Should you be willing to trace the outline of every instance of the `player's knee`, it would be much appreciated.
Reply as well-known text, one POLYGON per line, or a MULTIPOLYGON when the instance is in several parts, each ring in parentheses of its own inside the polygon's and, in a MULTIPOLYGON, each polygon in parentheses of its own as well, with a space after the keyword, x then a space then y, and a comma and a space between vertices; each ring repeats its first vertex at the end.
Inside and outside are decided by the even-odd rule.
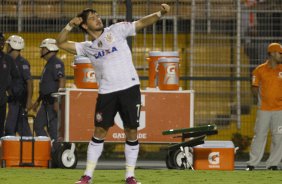
POLYGON ((95 137, 100 139, 104 139, 107 134, 108 130, 108 128, 99 127, 95 127, 94 136, 95 137))
POLYGON ((130 141, 137 140, 137 129, 135 129, 125 128, 126 139, 130 141))

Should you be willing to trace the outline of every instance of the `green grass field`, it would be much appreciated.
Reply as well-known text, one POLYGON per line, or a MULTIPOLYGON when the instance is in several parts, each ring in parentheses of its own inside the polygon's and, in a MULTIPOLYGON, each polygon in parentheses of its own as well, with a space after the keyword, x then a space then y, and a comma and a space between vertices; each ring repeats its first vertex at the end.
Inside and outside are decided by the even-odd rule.
MULTIPOLYGON (((136 169, 136 176, 142 184, 191 184, 282 184, 282 175, 281 171, 264 171, 266 170, 248 172, 246 171, 203 171, 181 170, 169 170, 165 169, 161 170, 154 170, 136 169)), ((84 170, 48 169, 38 169, 30 168, 24 169, 6 168, 4 169, 0 169, 0 184, 73 184, 80 177, 84 170)), ((124 170, 97 170, 95 173, 95 180, 94 184, 123 184, 124 170)))

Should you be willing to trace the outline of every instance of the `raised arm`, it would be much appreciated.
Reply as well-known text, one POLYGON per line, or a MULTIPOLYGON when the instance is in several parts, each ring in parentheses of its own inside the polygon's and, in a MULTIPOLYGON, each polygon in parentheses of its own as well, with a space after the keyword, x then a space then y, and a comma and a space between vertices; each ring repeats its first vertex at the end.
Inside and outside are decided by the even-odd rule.
POLYGON ((68 35, 69 33, 74 27, 79 26, 82 21, 83 20, 79 17, 76 17, 72 19, 59 34, 56 40, 57 42, 58 47, 69 52, 73 54, 78 54, 76 53, 75 42, 71 41, 68 40, 68 35))
POLYGON ((138 31, 157 22, 160 18, 170 11, 170 6, 166 4, 161 4, 161 10, 152 14, 146 16, 142 18, 135 22, 136 31, 138 31))

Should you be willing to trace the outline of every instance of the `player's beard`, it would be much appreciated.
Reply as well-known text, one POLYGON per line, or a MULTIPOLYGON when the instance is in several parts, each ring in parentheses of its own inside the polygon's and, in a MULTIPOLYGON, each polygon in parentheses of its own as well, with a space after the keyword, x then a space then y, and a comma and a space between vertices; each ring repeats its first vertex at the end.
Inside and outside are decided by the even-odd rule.
POLYGON ((96 32, 101 31, 105 28, 102 26, 100 28, 96 28, 94 31, 96 32))
POLYGON ((98 27, 97 25, 97 29, 96 27, 93 31, 97 32, 96 31, 98 32, 103 30, 104 28, 103 24, 101 23, 98 27))

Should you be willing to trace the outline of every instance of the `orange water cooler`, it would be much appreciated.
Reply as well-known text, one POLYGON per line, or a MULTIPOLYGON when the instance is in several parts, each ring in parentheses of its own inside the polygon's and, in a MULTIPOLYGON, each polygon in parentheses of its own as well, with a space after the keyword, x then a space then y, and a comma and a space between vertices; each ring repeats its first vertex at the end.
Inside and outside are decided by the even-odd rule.
POLYGON ((165 52, 159 51, 150 51, 149 53, 149 57, 147 59, 149 67, 149 80, 148 87, 151 88, 155 88, 159 85, 157 83, 158 81, 157 76, 158 78, 157 72, 157 68, 158 60, 161 58, 179 58, 179 53, 176 51, 163 51, 165 52))
POLYGON ((159 58, 157 66, 158 76, 158 86, 160 90, 178 90, 179 88, 179 58, 159 58))
POLYGON ((93 67, 89 58, 81 56, 76 56, 74 62, 72 66, 74 70, 74 82, 77 88, 81 88, 96 89, 98 88, 98 86, 95 75, 95 71, 93 67))
POLYGON ((21 166, 43 167, 45 168, 50 167, 51 155, 51 141, 49 137, 42 136, 36 137, 28 137, 22 136, 24 137, 14 136, 6 136, 1 138, 2 140, 1 163, 2 167, 23 167, 21 166))
POLYGON ((205 141, 205 143, 201 145, 199 145, 193 148, 194 169, 197 170, 234 170, 234 160, 235 150, 234 145, 232 141, 205 141))

